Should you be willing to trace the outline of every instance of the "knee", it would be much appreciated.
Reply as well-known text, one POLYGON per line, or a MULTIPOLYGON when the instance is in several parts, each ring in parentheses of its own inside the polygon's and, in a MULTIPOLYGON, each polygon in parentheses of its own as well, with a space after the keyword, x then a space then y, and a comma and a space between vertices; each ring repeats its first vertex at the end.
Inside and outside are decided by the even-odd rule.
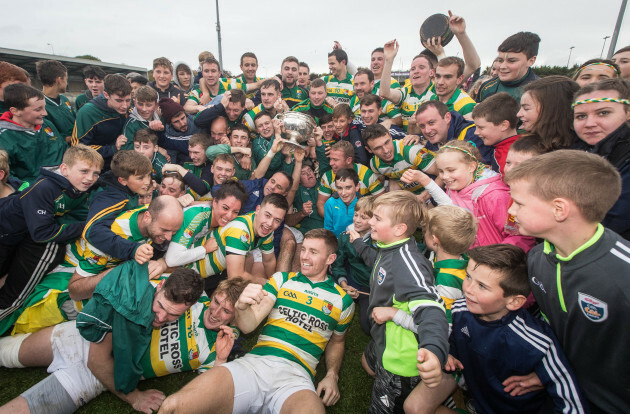
POLYGON ((281 242, 281 248, 284 249, 295 249, 296 245, 297 245, 296 240, 294 236, 291 231, 285 228, 282 235, 281 242))

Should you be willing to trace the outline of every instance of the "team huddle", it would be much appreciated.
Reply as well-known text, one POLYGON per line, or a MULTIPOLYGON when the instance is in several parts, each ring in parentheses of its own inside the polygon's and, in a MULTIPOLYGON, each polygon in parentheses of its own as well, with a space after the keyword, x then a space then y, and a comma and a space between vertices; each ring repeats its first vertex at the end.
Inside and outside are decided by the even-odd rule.
POLYGON ((538 413, 630 413, 630 332, 623 321, 630 308, 630 76, 630 46, 618 50, 611 60, 593 59, 582 64, 573 76, 536 76, 533 69, 541 39, 532 32, 519 32, 502 41, 488 73, 480 77, 481 61, 467 32, 464 18, 449 14, 449 26, 465 57, 446 56, 439 36, 422 43, 427 48, 413 59, 407 80, 396 81, 391 70, 400 46, 395 39, 372 51, 369 68, 356 67, 338 42, 328 56, 329 76, 312 76, 308 64, 290 56, 282 61, 278 77, 258 78, 258 57, 249 51, 241 56, 239 77, 224 77, 222 67, 209 51, 199 54, 199 69, 161 57, 153 60, 152 81, 138 73, 108 75, 97 65, 84 68, 85 91, 72 102, 65 95, 69 73, 61 61, 49 60, 36 63, 42 91, 30 86, 31 73, 7 62, 0 62, 0 278, 0 367, 47 367, 50 375, 0 408, 0 413, 72 413, 107 389, 140 412, 322 413, 340 400, 339 382, 347 332, 355 316, 369 342, 359 359, 373 382, 369 413, 538 413), (160 390, 138 390, 140 380, 190 370, 204 372, 167 398, 160 390), (307 114, 316 127, 301 146, 289 137, 288 113, 307 114), (254 348, 245 354, 241 337, 263 325, 254 348), (326 375, 315 384, 317 367, 323 356, 326 375))

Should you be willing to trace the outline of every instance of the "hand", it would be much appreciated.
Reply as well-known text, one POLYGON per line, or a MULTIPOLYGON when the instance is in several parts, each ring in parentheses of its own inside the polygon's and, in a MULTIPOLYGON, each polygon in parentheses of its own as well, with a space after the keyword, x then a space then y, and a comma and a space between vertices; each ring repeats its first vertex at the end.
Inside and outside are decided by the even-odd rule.
POLYGON ((308 147, 312 148, 316 146, 316 142, 314 138, 311 135, 311 138, 308 138, 307 143, 307 147, 308 147))
POLYGON ((374 307, 372 313, 372 317, 375 322, 379 325, 392 320, 397 312, 397 309, 392 307, 374 307))
POLYGON ((534 391, 540 390, 544 388, 539 378, 535 372, 533 372, 524 376, 512 376, 505 380, 502 384, 505 388, 504 387, 504 391, 512 396, 518 396, 534 391))
POLYGON ((251 170, 252 166, 252 160, 250 155, 245 154, 240 160, 239 162, 241 166, 244 170, 251 170))
POLYGON ((162 131, 164 130, 164 126, 160 120, 153 120, 149 122, 149 129, 153 130, 154 131, 162 131))
POLYGON ((303 204, 302 212, 305 216, 309 216, 312 214, 313 210, 313 203, 312 201, 308 201, 304 203, 303 204))
POLYGON ((252 109, 256 106, 254 103, 251 99, 247 98, 245 102, 245 110, 248 111, 252 109))
POLYGON ((384 45, 384 54, 385 60, 392 62, 393 62, 398 52, 399 46, 399 45, 396 39, 395 39, 388 42, 384 45))
POLYGON ((274 153, 278 153, 284 147, 284 143, 286 140, 280 137, 276 136, 272 145, 270 149, 270 151, 274 153))
POLYGON ((293 155, 295 159, 296 163, 302 163, 306 155, 306 151, 302 148, 298 147, 296 147, 294 151, 293 155))
POLYGON ((126 144, 127 140, 127 139, 124 135, 120 135, 116 140, 115 145, 117 150, 120 150, 123 145, 126 144))
POLYGON ((324 152, 325 150, 325 156, 328 157, 330 156, 331 146, 328 144, 326 144, 325 148, 324 152))
POLYGON ((408 135, 403 138, 403 145, 406 146, 410 146, 418 144, 421 140, 419 136, 417 135, 408 135))
POLYGON ((153 247, 149 244, 145 243, 145 244, 140 245, 136 250, 134 257, 137 263, 141 265, 147 262, 152 258, 153 254, 153 247))
POLYGON ((186 173, 186 171, 181 171, 186 169, 183 168, 183 167, 177 164, 170 164, 170 163, 164 165, 162 171, 163 174, 169 172, 178 172, 183 177, 186 173))
POLYGON ((423 46, 428 49, 432 52, 437 56, 444 56, 444 49, 442 45, 442 41, 441 37, 434 37, 433 38, 429 38, 426 42, 422 42, 423 46))
POLYGON ((289 109, 288 105, 285 101, 280 98, 278 98, 278 99, 274 105, 274 109, 275 109, 277 113, 283 113, 289 111, 289 109))
POLYGON ((218 363, 222 363, 226 362, 230 352, 234 344, 235 336, 233 331, 229 326, 221 325, 217 337, 215 341, 215 367, 218 363))
MULTIPOLYGON (((232 148, 232 152, 238 152, 246 156, 251 156, 251 150, 252 149, 244 147, 246 148, 232 148)), ((242 166, 242 163, 241 164, 242 166)))
POLYGON ((313 131, 313 132, 312 136, 315 141, 317 146, 321 145, 321 141, 323 136, 323 129, 322 131, 321 127, 317 126, 313 131))
POLYGON ((162 258, 163 259, 155 260, 150 260, 149 263, 148 267, 149 273, 149 278, 152 279, 156 279, 160 277, 166 270, 168 267, 164 259, 162 258))
POLYGON ((171 99, 175 102, 179 104, 180 102, 180 94, 176 94, 178 95, 171 96, 171 99))
POLYGON ((210 237, 212 238, 208 238, 204 244, 204 247, 207 254, 209 254, 217 250, 218 248, 218 244, 216 240, 217 239, 210 237))
POLYGON ((346 291, 350 297, 354 299, 358 298, 359 294, 357 290, 353 287, 348 285, 347 282, 343 281, 340 284, 340 285, 344 291, 346 291))
POLYGON ((239 310, 246 310, 249 306, 260 304, 264 297, 269 294, 263 290, 263 286, 259 284, 253 283, 249 283, 245 288, 241 294, 234 307, 239 310))
POLYGON ((330 98, 329 96, 325 98, 325 102, 329 104, 328 105, 334 108, 337 104, 337 100, 336 102, 331 96, 330 98))
POLYGON ((177 199, 178 201, 182 207, 182 208, 186 207, 190 205, 195 201, 193 196, 189 194, 184 194, 186 195, 181 196, 177 199))
POLYGON ((416 196, 416 197, 420 203, 427 203, 427 202, 431 197, 430 193, 426 190, 425 190, 421 192, 422 193, 416 196))
POLYGON ((220 102, 224 107, 225 108, 227 108, 227 106, 232 95, 232 91, 228 91, 224 93, 222 98, 220 102))
POLYGON ((133 408, 134 410, 145 413, 150 414, 154 411, 157 411, 165 398, 165 395, 161 391, 153 389, 142 391, 136 389, 126 396, 129 403, 133 408))
POLYGON ((276 136, 280 135, 283 131, 284 133, 284 122, 279 119, 275 118, 273 119, 272 120, 272 124, 274 128, 274 132, 276 136))
POLYGON ((424 348, 419 348, 417 355, 417 367, 421 378, 427 387, 432 388, 436 387, 440 384, 442 375, 441 365, 437 356, 430 351, 424 348))
POLYGON ((449 17, 449 26, 454 35, 460 35, 465 33, 466 29, 466 24, 464 18, 456 15, 455 14, 454 16, 450 10, 448 11, 449 17))
POLYGON ((328 407, 334 405, 340 399, 340 395, 338 385, 338 378, 336 374, 327 374, 319 383, 316 391, 318 396, 322 399, 323 404, 328 407))
POLYGON ((339 42, 335 40, 333 46, 333 50, 343 50, 342 46, 339 42))
POLYGON ((230 140, 227 134, 224 134, 220 139, 219 143, 222 144, 227 145, 231 145, 230 140))
POLYGON ((163 147, 158 147, 158 152, 164 156, 169 163, 171 162, 171 158, 166 149, 162 148, 163 147))
POLYGON ((355 241, 353 240, 359 239, 361 238, 360 234, 354 230, 349 230, 348 232, 350 239, 351 244, 353 242, 355 241))
POLYGON ((391 118, 387 118, 380 122, 380 123, 385 129, 390 130, 392 125, 393 121, 391 118))
POLYGON ((202 105, 197 105, 196 108, 197 113, 204 111, 206 108, 207 110, 206 106, 202 105))
POLYGON ((447 361, 445 365, 445 370, 449 372, 453 372, 457 370, 458 369, 462 370, 464 367, 462 363, 457 359, 451 355, 449 355, 447 361))
POLYGON ((400 179, 400 181, 407 184, 418 183, 422 184, 424 186, 429 185, 431 178, 419 170, 407 169, 403 174, 400 179))

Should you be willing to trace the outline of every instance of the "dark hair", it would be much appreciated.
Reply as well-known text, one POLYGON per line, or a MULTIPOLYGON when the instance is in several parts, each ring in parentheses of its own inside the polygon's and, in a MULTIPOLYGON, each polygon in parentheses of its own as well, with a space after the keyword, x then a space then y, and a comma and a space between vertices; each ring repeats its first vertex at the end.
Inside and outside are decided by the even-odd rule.
POLYGON ((528 59, 538 55, 539 45, 541 39, 537 34, 530 32, 519 32, 506 38, 498 47, 498 52, 507 53, 507 52, 518 53, 524 53, 528 59))
POLYGON ((261 84, 260 89, 266 88, 264 89, 272 88, 276 91, 279 92, 281 88, 281 87, 280 83, 275 79, 272 78, 264 80, 261 84))
POLYGON ((245 92, 239 89, 233 89, 230 91, 231 95, 229 99, 229 102, 234 103, 238 103, 242 106, 244 107, 246 102, 246 96, 245 92))
POLYGON ((158 145, 158 137, 155 132, 148 128, 144 128, 139 130, 135 133, 133 138, 133 142, 144 143, 150 143, 154 145, 158 145))
POLYGON ((472 114, 473 119, 478 118, 483 118, 487 121, 493 123, 494 125, 498 125, 507 120, 509 122, 510 128, 516 128, 518 121, 517 114, 520 108, 520 103, 514 98, 506 92, 501 92, 491 96, 475 106, 473 109, 472 114))
POLYGON ((384 48, 382 47, 378 47, 374 49, 371 53, 371 55, 375 53, 375 52, 379 52, 384 53, 384 48))
POLYGON ((610 66, 614 69, 616 73, 616 77, 620 76, 620 69, 618 65, 611 60, 607 59, 602 59, 596 58, 598 59, 591 59, 585 62, 577 68, 572 78, 573 80, 577 80, 579 76, 583 69, 584 69, 588 66, 595 64, 604 64, 610 66))
POLYGON ((339 103, 333 108, 333 112, 332 115, 333 119, 341 117, 345 117, 351 119, 353 119, 353 113, 349 105, 344 103, 339 103))
POLYGON ((206 64, 212 64, 216 65, 220 73, 221 69, 220 63, 214 58, 212 57, 207 57, 202 61, 200 65, 203 72, 203 65, 206 64))
POLYGON ((241 131, 246 133, 249 139, 249 131, 248 127, 243 124, 237 124, 232 127, 231 128, 230 135, 235 131, 241 131))
POLYGON ((364 97, 360 99, 360 107, 376 104, 379 109, 381 107, 382 99, 377 95, 370 93, 364 96, 364 97))
POLYGON ((573 131, 573 113, 571 105, 574 94, 580 87, 576 82, 564 76, 552 75, 531 82, 524 87, 523 92, 529 92, 539 105, 539 115, 530 132, 536 133, 541 137, 543 145, 549 150, 561 149, 570 147, 575 139, 573 131))
POLYGON ((537 134, 529 133, 523 135, 515 141, 512 144, 509 149, 510 151, 529 153, 536 155, 540 155, 549 151, 543 147, 541 138, 537 134))
POLYGON ((289 183, 289 188, 291 188, 294 182, 292 175, 285 171, 278 171, 272 175, 279 174, 283 175, 288 181, 289 183))
POLYGON ((457 67, 457 77, 459 77, 463 75, 464 70, 465 66, 465 63, 462 58, 450 56, 452 57, 447 57, 442 59, 438 61, 437 66, 438 67, 444 67, 454 65, 458 66, 457 67))
POLYGON ((340 49, 336 49, 328 53, 328 57, 334 56, 336 58, 337 62, 342 63, 342 61, 346 61, 343 63, 347 65, 348 61, 348 57, 346 52, 344 50, 340 49))
POLYGON ((620 78, 613 78, 611 79, 605 79, 597 82, 591 83, 581 88, 575 92, 573 96, 573 100, 577 100, 578 97, 587 94, 597 91, 606 90, 613 90, 618 92, 621 99, 630 99, 630 81, 620 78))
POLYGON ((260 205, 261 209, 264 205, 270 204, 275 207, 284 210, 285 212, 289 210, 289 205, 285 197, 277 193, 273 193, 268 195, 264 197, 260 205))
POLYGON ((243 53, 240 59, 240 65, 243 65, 244 58, 252 58, 256 59, 256 62, 258 62, 257 56, 252 52, 247 52, 243 53))
POLYGON ((130 79, 129 80, 130 83, 137 83, 141 85, 142 86, 144 86, 148 84, 148 80, 144 76, 138 75, 140 76, 135 76, 130 79))
POLYGON ((36 62, 36 71, 38 76, 40 80, 44 86, 50 86, 55 84, 57 78, 62 78, 66 76, 68 72, 66 67, 60 62, 55 60, 45 60, 36 62))
POLYGON ((309 65, 305 62, 299 62, 299 67, 306 67, 309 71, 310 73, 310 69, 309 65))
POLYGON ((113 74, 105 75, 104 84, 104 91, 110 95, 117 95, 123 97, 130 95, 132 90, 130 83, 122 76, 113 74))
POLYGON ((336 252, 338 248, 338 243, 337 238, 334 233, 329 230, 322 228, 317 228, 310 230, 304 234, 304 239, 319 239, 323 240, 328 248, 329 255, 336 252))
POLYGON ((143 176, 151 173, 153 169, 151 162, 147 157, 133 150, 123 150, 116 152, 112 158, 110 168, 115 177, 126 179, 133 175, 141 175, 143 176))
MULTIPOLYGON (((320 118, 319 116, 319 125, 321 125, 329 123, 333 121, 332 115, 333 114, 325 112, 320 118)), ((312 84, 311 87, 312 89, 312 84)), ((318 79, 320 79, 319 77, 318 79)))
POLYGON ((102 80, 104 80, 106 74, 103 69, 97 66, 86 66, 82 71, 84 80, 85 79, 91 79, 96 78, 102 80))
POLYGON ((426 59, 429 64, 430 68, 433 69, 435 68, 438 62, 437 56, 427 49, 426 49, 419 54, 415 56, 412 60, 412 63, 415 59, 419 58, 423 58, 426 59))
POLYGON ((377 123, 377 124, 366 126, 361 132, 362 137, 365 143, 369 146, 369 141, 385 136, 389 136, 388 130, 381 124, 377 123))
POLYGON ((256 114, 254 118, 254 123, 259 119, 264 116, 268 116, 269 118, 273 119, 273 116, 268 111, 264 110, 263 110, 256 114))
POLYGON ((177 267, 165 281, 161 289, 164 293, 166 299, 177 304, 182 304, 191 305, 198 301, 203 293, 205 284, 199 273, 194 270, 182 267, 177 267))
POLYGON ((356 76, 361 75, 367 75, 369 83, 374 81, 374 76, 373 72, 369 69, 361 68, 363 69, 358 69, 354 76, 356 79, 356 76))
POLYGON ((614 56, 620 53, 626 52, 630 52, 630 46, 626 46, 616 51, 613 55, 614 56))
POLYGON ((177 181, 180 182, 180 191, 184 191, 186 189, 186 185, 183 178, 179 172, 173 171, 168 171, 162 174, 162 181, 163 183, 166 178, 172 178, 177 181))
POLYGON ((241 205, 245 204, 249 196, 246 189, 242 183, 238 181, 233 180, 229 180, 220 186, 213 196, 213 200, 222 200, 232 196, 241 201, 241 205))
POLYGON ((152 63, 153 67, 153 69, 158 68, 156 67, 161 66, 165 67, 170 70, 171 73, 173 73, 173 67, 172 63, 168 58, 164 57, 158 57, 160 58, 155 58, 152 63))
POLYGON ((352 168, 342 168, 336 173, 335 177, 335 181, 342 180, 348 180, 348 179, 353 181, 355 185, 359 184, 359 177, 357 172, 352 168))
POLYGON ((326 88, 326 83, 323 79, 319 78, 315 78, 311 83, 311 88, 317 88, 322 87, 326 88))
POLYGON ((421 113, 432 107, 436 109, 443 119, 448 112, 449 114, 449 110, 447 105, 440 101, 436 100, 434 101, 426 101, 419 105, 416 111, 417 115, 421 113))
POLYGON ((492 244, 494 245, 479 246, 469 250, 468 255, 476 264, 475 268, 482 265, 500 273, 502 277, 499 284, 503 291, 503 297, 507 297, 517 295, 528 296, 531 290, 527 270, 527 255, 521 248, 510 244, 492 244))
POLYGON ((299 68, 299 61, 296 57, 292 56, 288 56, 282 61, 281 66, 282 66, 287 62, 292 62, 297 64, 299 68))
POLYGON ((44 99, 44 94, 40 91, 30 86, 23 83, 17 83, 6 86, 4 89, 4 103, 7 109, 13 107, 19 110, 21 110, 27 107, 31 98, 37 98, 38 101, 44 99))

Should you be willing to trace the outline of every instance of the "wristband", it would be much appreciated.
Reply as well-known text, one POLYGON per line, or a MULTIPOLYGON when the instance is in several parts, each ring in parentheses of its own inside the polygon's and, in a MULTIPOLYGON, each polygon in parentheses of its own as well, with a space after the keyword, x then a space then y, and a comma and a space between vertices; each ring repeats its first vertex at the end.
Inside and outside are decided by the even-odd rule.
POLYGON ((276 154, 276 152, 274 152, 270 150, 269 150, 267 154, 266 153, 266 157, 271 158, 273 158, 276 154))

